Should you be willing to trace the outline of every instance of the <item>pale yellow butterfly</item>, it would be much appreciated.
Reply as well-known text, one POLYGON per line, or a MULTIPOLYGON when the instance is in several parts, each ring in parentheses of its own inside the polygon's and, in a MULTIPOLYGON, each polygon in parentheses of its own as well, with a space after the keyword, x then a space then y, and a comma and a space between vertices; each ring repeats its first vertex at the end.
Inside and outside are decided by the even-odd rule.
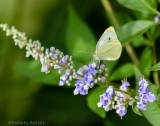
POLYGON ((120 57, 122 50, 122 46, 120 42, 117 37, 116 33, 113 27, 111 25, 110 27, 106 29, 100 38, 96 46, 96 49, 94 53, 93 54, 94 58, 97 60, 116 60, 120 57))

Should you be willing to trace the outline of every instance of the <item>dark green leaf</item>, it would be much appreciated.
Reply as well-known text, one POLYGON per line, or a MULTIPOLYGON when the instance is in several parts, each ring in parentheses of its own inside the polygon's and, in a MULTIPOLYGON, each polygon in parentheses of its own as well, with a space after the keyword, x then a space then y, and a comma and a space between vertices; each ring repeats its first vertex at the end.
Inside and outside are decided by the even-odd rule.
POLYGON ((124 78, 131 77, 133 74, 134 76, 134 65, 131 63, 127 63, 123 65, 116 69, 113 73, 110 78, 110 80, 119 80, 124 78))
POLYGON ((157 7, 156 2, 155 0, 118 0, 119 3, 128 8, 142 12, 149 13, 157 14, 156 5, 157 7))
POLYGON ((94 35, 89 27, 81 19, 76 13, 74 9, 71 6, 69 9, 68 18, 68 22, 66 38, 66 44, 69 54, 70 54, 75 58, 73 59, 77 59, 78 61, 77 63, 81 62, 82 63, 87 63, 89 62, 91 57, 92 57, 91 52, 94 52, 95 48, 96 40, 94 36, 94 35), (86 53, 86 52, 90 52, 91 53, 86 53))
POLYGON ((137 37, 143 34, 144 33, 150 28, 155 25, 156 25, 156 23, 152 21, 138 20, 136 21, 130 22, 124 25, 118 30, 117 29, 117 34, 120 41, 123 45, 128 42, 133 40, 137 37))
POLYGON ((93 91, 87 95, 87 104, 90 109, 98 115, 103 118, 105 118, 106 114, 105 110, 102 108, 98 108, 97 104, 100 100, 100 95, 104 93, 106 89, 105 87, 100 86, 98 87, 93 89, 93 91))
POLYGON ((142 72, 143 71, 148 77, 150 75, 150 71, 147 71, 147 69, 151 67, 152 63, 152 53, 151 48, 148 47, 144 49, 141 55, 140 60, 140 66, 139 66, 142 72))
POLYGON ((157 71, 160 70, 160 62, 156 64, 147 70, 153 71, 157 71))
POLYGON ((137 11, 133 11, 133 13, 136 18, 136 19, 141 20, 153 20, 155 15, 154 15, 151 13, 145 13, 137 11))

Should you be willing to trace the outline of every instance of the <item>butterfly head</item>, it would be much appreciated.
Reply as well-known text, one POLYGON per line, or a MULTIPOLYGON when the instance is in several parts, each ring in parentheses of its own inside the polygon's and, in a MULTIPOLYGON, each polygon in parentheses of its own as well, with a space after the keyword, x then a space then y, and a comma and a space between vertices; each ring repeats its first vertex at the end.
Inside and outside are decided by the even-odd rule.
POLYGON ((92 53, 92 54, 95 60, 99 60, 99 59, 96 52, 92 53))

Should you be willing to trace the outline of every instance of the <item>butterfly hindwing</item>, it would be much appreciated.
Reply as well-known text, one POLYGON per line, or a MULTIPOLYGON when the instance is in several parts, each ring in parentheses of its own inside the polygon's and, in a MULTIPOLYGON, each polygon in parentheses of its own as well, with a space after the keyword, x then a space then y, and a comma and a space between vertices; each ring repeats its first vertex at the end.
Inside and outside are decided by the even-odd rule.
POLYGON ((122 47, 118 39, 114 39, 110 40, 104 43, 103 45, 98 48, 97 53, 97 57, 101 60, 115 60, 119 58, 121 54, 122 48, 122 47))

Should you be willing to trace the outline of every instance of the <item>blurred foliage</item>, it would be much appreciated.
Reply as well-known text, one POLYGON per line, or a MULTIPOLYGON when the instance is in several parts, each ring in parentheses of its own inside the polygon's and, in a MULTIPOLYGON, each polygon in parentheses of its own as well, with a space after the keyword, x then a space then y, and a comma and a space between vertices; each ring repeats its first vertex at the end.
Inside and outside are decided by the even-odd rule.
MULTIPOLYGON (((31 120, 44 121, 45 125, 77 125, 75 126, 82 125, 86 126, 90 125, 119 126, 135 126, 146 125, 144 126, 156 125, 160 125, 159 119, 160 111, 160 106, 155 103, 148 105, 147 111, 142 111, 140 112, 133 107, 133 112, 130 107, 127 114, 122 120, 112 111, 105 114, 104 109, 96 107, 99 99, 99 95, 103 93, 105 88, 96 86, 90 90, 88 96, 73 96, 73 88, 74 84, 73 82, 71 88, 61 87, 57 87, 60 75, 53 68, 49 74, 42 73, 40 72, 41 66, 39 61, 34 61, 30 58, 26 59, 24 50, 21 50, 15 46, 12 39, 6 37, 4 33, 0 31, 0 85, 0 125, 7 126, 9 121, 24 121, 31 120), (135 113, 140 114, 141 112, 143 116, 136 115, 135 113)), ((105 11, 102 5, 101 1, 91 0, 30 0, 0 0, 0 22, 15 26, 21 31, 26 32, 28 38, 37 39, 41 41, 42 45, 48 48, 53 45, 65 53, 73 56, 74 65, 76 69, 92 61, 92 53, 95 49, 97 40, 106 28, 111 25, 115 26, 109 15, 105 11)), ((154 40, 157 53, 157 61, 160 61, 160 55, 159 51, 160 43, 158 43, 160 34, 160 27, 159 23, 155 23, 153 18, 157 13, 158 2, 155 0, 122 0, 112 1, 110 0, 118 20, 121 25, 120 29, 116 31, 119 39, 124 47, 128 42, 132 45, 140 61, 140 66, 135 66, 124 48, 120 59, 116 61, 102 61, 108 67, 108 81, 114 81, 119 83, 122 78, 128 78, 131 83, 132 88, 137 88, 137 84, 135 84, 143 72, 148 78, 152 78, 153 73, 150 71, 156 71, 160 69, 160 63, 153 66, 152 61, 152 45, 154 40), (148 38, 148 33, 150 33, 151 38, 148 38)), ((159 98, 160 96, 158 88, 151 83, 151 91, 159 98)))

